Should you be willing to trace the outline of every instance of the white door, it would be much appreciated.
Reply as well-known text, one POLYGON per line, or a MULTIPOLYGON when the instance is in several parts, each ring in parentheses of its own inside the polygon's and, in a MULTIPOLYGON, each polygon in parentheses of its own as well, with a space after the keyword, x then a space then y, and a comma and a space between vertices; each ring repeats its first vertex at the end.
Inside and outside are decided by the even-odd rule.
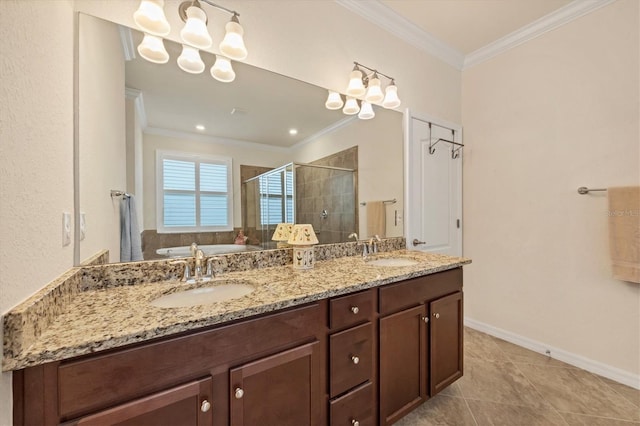
POLYGON ((445 141, 461 143, 461 126, 426 116, 415 116, 408 109, 405 114, 405 193, 405 233, 408 249, 445 254, 462 257, 462 150, 460 146, 445 141), (453 159, 452 150, 458 156, 453 159))

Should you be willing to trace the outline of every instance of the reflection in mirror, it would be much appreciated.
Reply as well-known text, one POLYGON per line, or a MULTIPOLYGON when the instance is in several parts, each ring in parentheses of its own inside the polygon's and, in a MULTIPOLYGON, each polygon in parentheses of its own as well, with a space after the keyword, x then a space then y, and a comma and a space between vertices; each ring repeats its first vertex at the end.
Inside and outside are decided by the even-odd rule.
MULTIPOLYGON (((294 222, 313 224, 322 243, 345 241, 351 231, 367 237, 367 208, 362 203, 397 198, 398 203, 386 206, 386 221, 381 232, 387 236, 402 236, 402 148, 401 113, 375 108, 376 118, 365 122, 324 108, 327 91, 321 88, 241 63, 233 63, 237 76, 233 83, 219 83, 206 72, 195 76, 181 71, 173 60, 161 66, 130 56, 142 34, 91 16, 79 14, 79 184, 80 213, 85 216, 86 228, 77 238, 81 263, 107 250, 109 262, 120 260, 120 197, 110 197, 110 189, 122 190, 133 196, 145 260, 181 256, 194 241, 202 246, 213 246, 210 253, 228 250, 252 250, 276 247, 270 236, 277 224, 273 208, 279 202, 286 214, 288 201, 294 222), (159 203, 168 192, 182 189, 162 186, 167 177, 157 158, 159 152, 168 152, 185 156, 225 158, 230 166, 230 181, 225 192, 203 184, 202 193, 209 191, 207 200, 189 207, 198 219, 216 217, 213 200, 228 200, 229 223, 209 223, 217 229, 162 229, 167 203, 159 203), (290 178, 290 193, 261 191, 257 176, 278 168, 291 171, 279 181, 282 189, 290 178), (291 128, 297 129, 296 136, 289 133, 291 128)), ((172 59, 178 57, 180 45, 166 41, 172 59)), ((203 59, 209 68, 214 56, 203 52, 203 59)), ((263 177, 262 181, 276 183, 275 174, 263 177)))

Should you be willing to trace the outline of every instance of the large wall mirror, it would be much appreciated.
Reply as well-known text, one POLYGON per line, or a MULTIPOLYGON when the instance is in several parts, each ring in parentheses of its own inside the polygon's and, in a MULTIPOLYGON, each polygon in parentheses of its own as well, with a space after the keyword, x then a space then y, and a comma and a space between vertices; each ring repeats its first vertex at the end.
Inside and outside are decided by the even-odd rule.
MULTIPOLYGON (((181 250, 194 242, 212 247, 210 253, 276 248, 270 236, 278 220, 270 206, 281 204, 284 215, 289 205, 296 223, 312 223, 322 244, 344 241, 352 231, 367 238, 368 204, 386 200, 383 209, 386 222, 379 232, 388 237, 403 235, 402 217, 403 191, 402 114, 376 107, 376 118, 361 120, 324 108, 327 91, 322 88, 242 63, 233 62, 236 78, 232 83, 222 83, 212 78, 208 70, 215 60, 214 55, 202 52, 206 70, 200 74, 187 74, 175 64, 182 48, 178 43, 164 41, 171 58, 167 64, 153 64, 139 57, 135 49, 143 35, 137 31, 88 15, 79 13, 78 98, 78 185, 81 231, 74 242, 79 246, 77 264, 82 264, 106 250, 109 262, 120 262, 120 236, 122 195, 112 195, 112 190, 132 195, 135 207, 134 216, 141 234, 145 261, 185 255, 181 250), (205 220, 206 213, 197 213, 199 229, 188 224, 165 227, 170 195, 160 181, 167 180, 169 167, 163 158, 174 159, 179 166, 182 158, 225 160, 230 172, 226 193, 230 214, 225 226, 218 226, 213 213, 205 220), (234 244, 240 231, 244 233, 246 245, 234 244), (264 177, 256 186, 256 176, 264 177)), ((196 172, 198 177, 204 176, 207 169, 203 166, 196 172)), ((209 200, 211 205, 216 204, 215 189, 209 200)))

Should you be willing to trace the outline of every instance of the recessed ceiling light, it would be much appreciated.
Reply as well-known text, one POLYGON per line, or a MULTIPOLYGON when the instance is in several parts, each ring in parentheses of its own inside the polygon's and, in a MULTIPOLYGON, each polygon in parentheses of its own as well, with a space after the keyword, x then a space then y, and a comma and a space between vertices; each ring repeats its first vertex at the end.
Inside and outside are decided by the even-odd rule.
POLYGON ((199 124, 195 126, 196 129, 200 131, 204 131, 205 130, 205 126, 200 124, 199 124))
POLYGON ((293 128, 289 130, 289 134, 292 135, 296 135, 298 134, 298 130, 294 128, 293 128))

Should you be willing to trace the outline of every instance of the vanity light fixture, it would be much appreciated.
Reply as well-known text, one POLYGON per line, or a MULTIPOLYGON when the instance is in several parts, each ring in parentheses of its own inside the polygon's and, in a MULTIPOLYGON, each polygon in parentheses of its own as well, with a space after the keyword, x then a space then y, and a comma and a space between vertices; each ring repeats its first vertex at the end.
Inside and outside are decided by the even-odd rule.
POLYGON ((375 117, 375 112, 372 105, 379 105, 387 109, 397 108, 401 103, 397 93, 397 89, 394 78, 387 75, 375 69, 370 68, 354 61, 354 67, 350 74, 349 82, 345 92, 346 101, 343 103, 342 97, 338 92, 331 90, 328 91, 328 96, 324 106, 328 109, 335 110, 342 108, 343 113, 347 115, 353 115, 358 114, 359 119, 371 119, 375 117), (383 92, 380 76, 384 77, 390 81, 383 92), (363 69, 369 72, 368 74, 362 72, 363 69))
MULTIPOLYGON (((178 14, 185 24, 180 33, 183 44, 183 50, 177 61, 179 67, 187 73, 199 74, 204 71, 205 65, 200 56, 200 49, 208 49, 214 44, 207 28, 208 18, 200 2, 233 15, 225 27, 226 33, 219 46, 220 54, 216 56, 216 60, 210 71, 213 77, 222 82, 232 82, 236 77, 230 60, 242 60, 246 58, 248 53, 243 38, 244 31, 239 21, 237 12, 216 4, 208 0, 188 0, 181 3, 178 8, 178 14)), ((137 26, 145 33, 143 41, 138 47, 138 51, 142 57, 152 62, 161 64, 168 62, 169 56, 164 46, 164 41, 161 37, 170 34, 170 27, 164 12, 165 0, 141 0, 140 6, 134 14, 134 20, 137 26)))

